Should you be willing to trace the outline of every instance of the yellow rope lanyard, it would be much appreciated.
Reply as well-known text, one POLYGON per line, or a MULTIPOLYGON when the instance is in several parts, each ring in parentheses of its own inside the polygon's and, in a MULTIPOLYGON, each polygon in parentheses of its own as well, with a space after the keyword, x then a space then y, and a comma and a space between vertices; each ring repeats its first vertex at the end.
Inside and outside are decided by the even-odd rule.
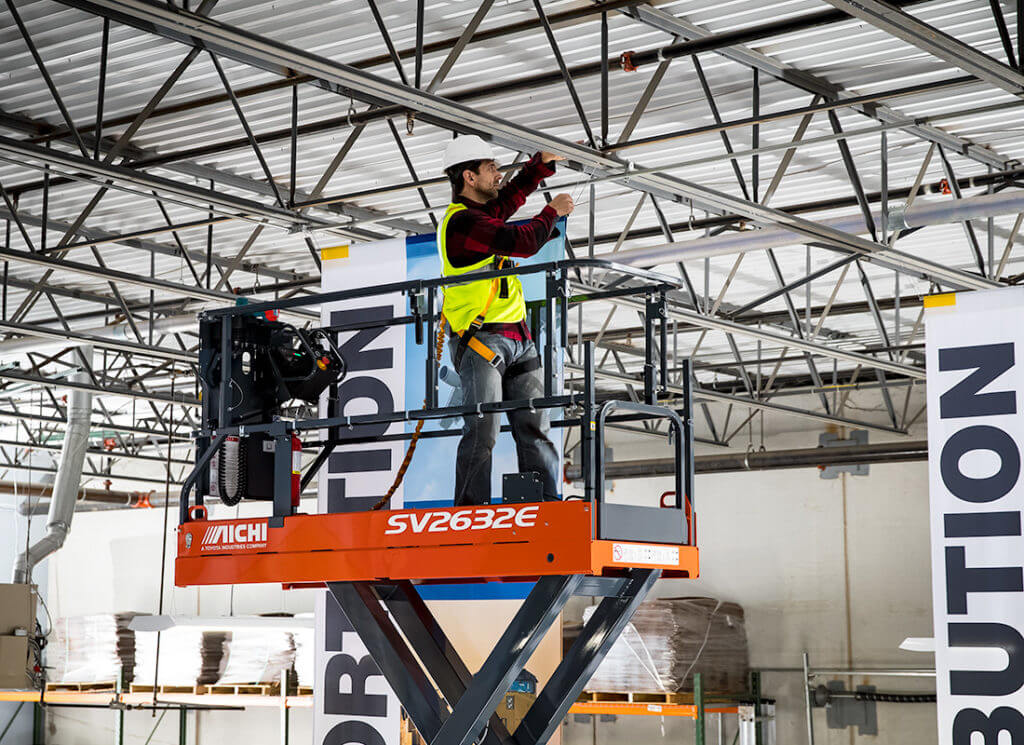
MULTIPOLYGON (((378 510, 388 504, 391 498, 403 480, 413 457, 425 420, 418 420, 407 451, 393 482, 387 492, 370 510, 378 510)), ((492 282, 488 298, 483 308, 471 325, 479 326, 483 324, 485 317, 497 295, 501 279, 495 278, 492 282)), ((444 342, 444 331, 447 321, 442 309, 435 342, 435 360, 439 365, 442 358, 444 342)), ((471 339, 470 348, 477 348, 471 343, 474 341, 485 350, 492 351, 477 340, 471 339)), ((497 269, 501 269, 505 259, 501 256, 497 263, 497 269)), ((423 402, 424 409, 428 405, 426 396, 423 402)), ((460 337, 463 333, 455 331, 460 337)))

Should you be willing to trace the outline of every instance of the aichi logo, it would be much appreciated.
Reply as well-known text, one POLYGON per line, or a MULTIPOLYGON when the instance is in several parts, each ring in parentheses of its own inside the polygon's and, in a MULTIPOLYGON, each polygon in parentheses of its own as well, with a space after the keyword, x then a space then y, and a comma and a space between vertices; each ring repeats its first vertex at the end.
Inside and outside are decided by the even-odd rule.
POLYGON ((203 535, 200 546, 202 551, 262 547, 266 545, 267 537, 267 521, 254 521, 232 524, 210 525, 203 535))

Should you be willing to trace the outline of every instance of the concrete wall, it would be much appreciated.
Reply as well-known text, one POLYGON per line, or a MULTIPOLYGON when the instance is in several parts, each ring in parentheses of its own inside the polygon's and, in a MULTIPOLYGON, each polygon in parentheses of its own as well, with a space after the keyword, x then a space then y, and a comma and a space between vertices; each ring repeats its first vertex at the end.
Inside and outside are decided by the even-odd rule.
MULTIPOLYGON (((765 669, 764 691, 778 700, 778 742, 786 745, 807 742, 800 674, 773 670, 799 668, 803 649, 809 652, 813 666, 931 667, 932 656, 901 652, 897 645, 906 636, 931 636, 930 576, 926 463, 872 466, 870 476, 822 480, 814 469, 698 476, 697 502, 703 574, 698 580, 659 582, 657 596, 707 595, 739 603, 745 608, 752 666, 765 669)), ((65 548, 51 563, 51 609, 56 615, 118 610, 156 611, 159 594, 161 511, 126 511, 80 514, 65 548)), ((172 589, 170 541, 164 612, 211 615, 312 609, 312 595, 303 591, 284 592, 275 587, 172 589)), ((862 739, 849 731, 826 730, 824 710, 814 712, 817 744, 936 742, 935 706, 879 704, 879 737, 862 739)), ((595 724, 572 722, 563 729, 564 741, 572 745, 658 741, 693 742, 692 721, 633 718, 595 724)), ((274 710, 240 714, 219 712, 198 714, 198 729, 191 714, 189 742, 220 743, 230 738, 252 745, 278 742, 277 714, 274 710)), ((107 741, 105 732, 113 726, 109 712, 52 712, 52 742, 69 745, 107 741)), ((651 502, 670 486, 666 478, 615 482, 613 499, 651 502)), ((882 690, 934 690, 932 682, 893 678, 858 678, 851 683, 872 683, 882 690)), ((631 445, 616 443, 617 458, 656 457, 663 445, 636 438, 631 445)), ((142 743, 157 720, 144 713, 130 713, 126 743, 142 743)), ((818 443, 816 433, 771 435, 769 448, 812 447, 818 443)), ((292 720, 294 742, 309 742, 309 711, 296 711, 292 720)), ((176 715, 168 714, 151 742, 176 742, 176 715)), ((578 618, 588 601, 579 598, 567 611, 567 620, 578 618)), ((724 742, 731 742, 735 724, 728 720, 724 742)), ((256 515, 266 507, 256 504, 242 510, 256 515)), ((219 508, 217 517, 234 516, 234 509, 219 508)))

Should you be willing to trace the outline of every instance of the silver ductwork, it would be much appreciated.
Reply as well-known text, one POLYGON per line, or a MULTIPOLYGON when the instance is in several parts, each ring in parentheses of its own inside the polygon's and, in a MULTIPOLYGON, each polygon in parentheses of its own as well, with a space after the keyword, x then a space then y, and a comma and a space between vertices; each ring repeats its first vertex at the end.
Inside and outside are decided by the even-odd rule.
MULTIPOLYGON (((772 227, 724 234, 715 237, 675 242, 647 247, 620 251, 614 254, 614 261, 625 264, 648 267, 687 259, 702 258, 764 250, 789 245, 798 245, 807 241, 806 237, 781 228, 772 227)), ((1024 191, 1015 190, 961 199, 918 199, 909 207, 894 204, 890 214, 890 230, 903 229, 963 221, 1024 212, 1024 191)), ((852 234, 863 234, 867 232, 863 216, 859 214, 820 222, 825 226, 852 234)))
MULTIPOLYGON (((13 573, 13 583, 30 583, 34 566, 62 546, 70 529, 73 516, 88 444, 91 416, 92 392, 71 388, 68 392, 67 419, 67 428, 62 447, 47 518, 47 532, 43 537, 16 558, 13 573)), ((88 375, 84 371, 76 373, 69 378, 73 382, 89 383, 88 375)), ((85 360, 91 360, 91 349, 83 350, 85 360)))

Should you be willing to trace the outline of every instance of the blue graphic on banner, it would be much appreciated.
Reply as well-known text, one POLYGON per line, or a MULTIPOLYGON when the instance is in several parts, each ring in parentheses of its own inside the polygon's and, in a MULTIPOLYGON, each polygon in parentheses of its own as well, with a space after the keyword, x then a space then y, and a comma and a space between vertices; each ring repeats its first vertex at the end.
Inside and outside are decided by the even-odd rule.
MULTIPOLYGON (((459 435, 421 439, 404 481, 404 503, 407 508, 447 507, 453 505, 455 464, 459 435)), ((533 583, 487 583, 476 585, 422 585, 417 588, 425 599, 472 599, 525 598, 533 583)), ((408 238, 406 242, 408 279, 425 279, 441 276, 441 267, 434 233, 408 238)), ((414 326, 406 327, 406 371, 405 392, 407 408, 416 408, 425 398, 424 364, 426 351, 423 345, 416 346, 414 326)), ((518 472, 514 442, 509 432, 501 432, 492 455, 492 501, 500 503, 502 474, 518 472)), ((557 234, 532 258, 515 260, 519 266, 563 260, 565 253, 565 218, 556 222, 557 234)), ((521 276, 526 301, 543 300, 545 296, 545 277, 543 273, 521 276)), ((440 381, 438 396, 440 406, 447 405, 454 388, 440 381)), ((446 342, 441 364, 452 367, 446 342)), ((426 422, 424 432, 441 428, 435 420, 426 422)), ((556 429, 554 438, 557 449, 561 452, 561 438, 556 429)), ((455 421, 449 431, 461 432, 461 421, 455 421)), ((405 431, 412 432, 416 422, 407 422, 405 431)), ((434 340, 425 340, 433 354, 434 340)), ((561 365, 560 357, 556 357, 556 367, 561 365)))

